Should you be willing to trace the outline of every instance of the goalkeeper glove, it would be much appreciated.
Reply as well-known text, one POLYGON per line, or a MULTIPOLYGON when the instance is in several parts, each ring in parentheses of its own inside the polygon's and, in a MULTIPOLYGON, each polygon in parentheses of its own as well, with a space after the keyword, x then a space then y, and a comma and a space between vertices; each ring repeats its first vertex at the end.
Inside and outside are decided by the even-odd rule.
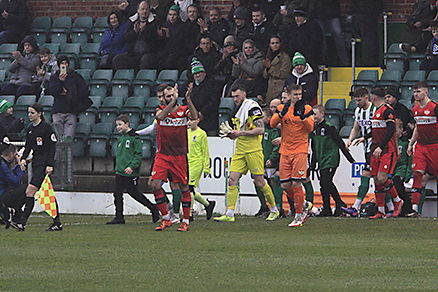
POLYGON ((228 121, 226 121, 222 123, 221 124, 219 127, 219 136, 222 138, 224 138, 228 136, 232 131, 233 130, 229 124, 228 121))
POLYGON ((289 99, 284 105, 283 109, 282 110, 279 114, 280 118, 283 118, 287 113, 291 105, 291 101, 289 99))

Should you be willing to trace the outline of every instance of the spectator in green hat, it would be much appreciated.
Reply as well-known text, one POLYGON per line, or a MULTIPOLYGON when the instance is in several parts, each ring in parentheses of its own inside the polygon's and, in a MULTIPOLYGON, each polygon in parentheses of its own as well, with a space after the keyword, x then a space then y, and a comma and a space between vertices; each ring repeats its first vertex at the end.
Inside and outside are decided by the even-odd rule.
POLYGON ((24 121, 22 118, 18 118, 13 116, 13 107, 12 103, 11 103, 6 100, 0 100, 0 142, 3 141, 4 137, 8 136, 10 139, 14 139, 18 138, 18 134, 24 127, 24 121), (16 135, 10 135, 15 134, 16 135))

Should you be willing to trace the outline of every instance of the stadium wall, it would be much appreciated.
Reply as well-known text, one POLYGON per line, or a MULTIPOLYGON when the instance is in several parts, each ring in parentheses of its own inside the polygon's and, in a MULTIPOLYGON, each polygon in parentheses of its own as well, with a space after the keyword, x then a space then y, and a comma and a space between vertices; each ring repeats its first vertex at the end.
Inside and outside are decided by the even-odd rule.
MULTIPOLYGON (((112 9, 116 7, 118 0, 99 0, 101 1, 77 0, 28 0, 27 2, 33 16, 49 16, 53 17, 66 16, 76 17, 85 15, 95 17, 106 16, 112 9)), ((390 11, 394 14, 389 20, 398 22, 406 20, 406 16, 410 13, 413 4, 417 2, 417 0, 384 0, 384 6, 386 11, 390 11)), ((232 1, 230 0, 203 0, 199 1, 204 8, 215 6, 219 7, 226 13, 230 9, 232 1)), ((351 0, 341 0, 341 6, 342 12, 345 16, 349 13, 351 0)))

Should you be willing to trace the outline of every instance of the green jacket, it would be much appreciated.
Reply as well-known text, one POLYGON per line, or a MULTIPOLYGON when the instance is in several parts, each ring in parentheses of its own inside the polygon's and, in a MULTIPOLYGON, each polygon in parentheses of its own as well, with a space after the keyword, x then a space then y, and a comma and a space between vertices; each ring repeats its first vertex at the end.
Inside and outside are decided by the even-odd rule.
POLYGON ((115 171, 117 175, 135 177, 139 176, 142 157, 142 142, 138 134, 136 134, 134 128, 130 131, 122 135, 118 138, 117 145, 116 162, 115 171), (125 174, 125 169, 129 167, 134 171, 131 175, 125 174))
POLYGON ((265 125, 264 133, 262 143, 264 158, 264 162, 265 164, 267 160, 270 160, 272 164, 272 168, 276 168, 278 166, 279 160, 279 151, 280 145, 276 146, 272 145, 272 140, 278 137, 280 137, 280 130, 276 128, 272 129, 269 125, 265 125))
POLYGON ((346 147, 342 139, 338 133, 335 127, 329 124, 324 120, 320 124, 316 124, 313 131, 310 136, 312 141, 312 150, 311 169, 316 169, 316 163, 318 163, 319 169, 336 168, 339 166, 340 159, 339 148, 343 153, 344 155, 350 163, 354 163, 354 159, 346 147))

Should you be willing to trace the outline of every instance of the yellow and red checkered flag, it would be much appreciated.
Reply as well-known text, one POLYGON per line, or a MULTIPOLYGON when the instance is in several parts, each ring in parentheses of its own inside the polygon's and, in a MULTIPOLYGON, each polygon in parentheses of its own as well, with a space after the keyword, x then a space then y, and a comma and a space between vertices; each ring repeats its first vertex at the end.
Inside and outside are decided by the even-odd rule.
POLYGON ((49 176, 47 174, 38 192, 37 193, 37 199, 39 203, 48 214, 53 218, 57 217, 56 199, 54 194, 54 190, 49 176))

